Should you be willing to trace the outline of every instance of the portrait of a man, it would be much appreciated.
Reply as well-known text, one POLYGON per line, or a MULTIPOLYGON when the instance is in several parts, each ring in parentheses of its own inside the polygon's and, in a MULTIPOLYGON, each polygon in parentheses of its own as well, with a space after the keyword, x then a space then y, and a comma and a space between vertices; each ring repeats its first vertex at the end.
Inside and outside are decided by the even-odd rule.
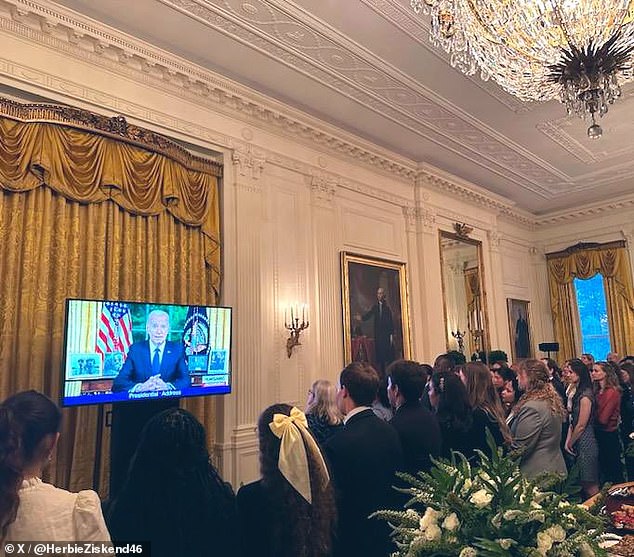
POLYGON ((528 301, 508 299, 507 305, 509 320, 509 329, 512 347, 512 359, 514 362, 518 360, 532 357, 532 346, 528 313, 528 301))
POLYGON ((344 252, 342 256, 342 273, 345 338, 344 343, 347 363, 354 361, 369 362, 382 376, 390 363, 397 359, 409 356, 409 325, 407 318, 405 264, 355 255, 344 252))

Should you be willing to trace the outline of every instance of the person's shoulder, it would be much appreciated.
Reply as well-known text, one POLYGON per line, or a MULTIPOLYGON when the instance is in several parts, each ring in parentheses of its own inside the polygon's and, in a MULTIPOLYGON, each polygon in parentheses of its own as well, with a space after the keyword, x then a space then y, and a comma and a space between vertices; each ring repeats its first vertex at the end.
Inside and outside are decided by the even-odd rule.
POLYGON ((238 490, 236 496, 236 501, 239 506, 243 506, 250 503, 255 500, 260 500, 262 497, 263 491, 261 479, 256 481, 242 485, 238 490))

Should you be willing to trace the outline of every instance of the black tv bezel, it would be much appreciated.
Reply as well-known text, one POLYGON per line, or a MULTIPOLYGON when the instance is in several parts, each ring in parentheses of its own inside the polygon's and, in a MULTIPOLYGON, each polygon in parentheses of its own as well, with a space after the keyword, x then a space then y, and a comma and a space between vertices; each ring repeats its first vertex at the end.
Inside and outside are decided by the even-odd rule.
MULTIPOLYGON (((204 304, 196 303, 169 303, 144 300, 126 300, 110 298, 92 298, 70 297, 65 299, 64 320, 63 350, 59 376, 60 382, 59 389, 59 403, 61 407, 66 408, 89 406, 128 404, 140 404, 152 402, 159 400, 178 400, 182 398, 188 398, 229 395, 233 392, 233 330, 234 322, 233 318, 234 310, 232 306, 204 304), (72 301, 79 302, 111 302, 131 304, 145 304, 154 306, 175 307, 183 307, 198 306, 209 308, 228 309, 230 313, 228 373, 229 379, 226 392, 214 392, 183 394, 176 396, 157 397, 142 399, 111 400, 94 402, 89 401, 78 403, 69 404, 65 402, 65 398, 76 398, 65 396, 66 372, 68 353, 68 316, 70 305, 72 301)), ((87 399, 92 398, 87 395, 87 399)))

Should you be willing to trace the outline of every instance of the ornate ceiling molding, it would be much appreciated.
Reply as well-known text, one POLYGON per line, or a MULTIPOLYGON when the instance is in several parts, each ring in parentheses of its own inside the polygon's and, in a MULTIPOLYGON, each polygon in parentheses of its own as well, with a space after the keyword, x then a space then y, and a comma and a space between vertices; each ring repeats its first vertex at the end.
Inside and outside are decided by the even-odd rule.
MULTIPOLYGON (((409 5, 393 0, 359 0, 365 5, 409 37, 437 58, 450 65, 450 57, 442 50, 432 46, 429 39, 430 29, 427 18, 415 14, 409 5)), ((505 92, 491 81, 484 81, 477 75, 471 76, 463 75, 463 77, 481 89, 501 103, 510 110, 518 114, 527 112, 531 110, 532 104, 520 101, 515 97, 505 92)))
POLYGON ((561 211, 541 216, 536 218, 536 225, 540 227, 545 226, 554 225, 573 220, 596 217, 609 213, 625 211, 631 211, 634 207, 634 195, 631 195, 613 200, 588 205, 568 211, 561 211))
POLYGON ((546 199, 551 195, 550 188, 565 188, 565 180, 555 169, 446 101, 408 76, 393 67, 300 7, 284 0, 252 0, 246 3, 241 0, 227 0, 214 4, 197 0, 161 0, 162 3, 256 50, 369 109, 491 171, 495 172, 518 186, 546 199))

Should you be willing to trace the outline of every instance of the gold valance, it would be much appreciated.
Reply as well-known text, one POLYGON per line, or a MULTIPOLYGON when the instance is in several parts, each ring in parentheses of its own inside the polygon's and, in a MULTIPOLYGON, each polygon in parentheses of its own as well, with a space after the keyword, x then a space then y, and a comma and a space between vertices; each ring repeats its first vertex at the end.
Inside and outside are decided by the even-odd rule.
POLYGON ((132 214, 151 216, 166 211, 179 221, 190 226, 199 227, 205 238, 205 258, 214 276, 214 288, 218 293, 220 277, 218 180, 216 175, 187 167, 173 158, 112 137, 70 126, 41 122, 24 122, 0 115, 0 188, 15 192, 24 192, 46 185, 69 200, 85 203, 97 203, 110 199, 132 214))

